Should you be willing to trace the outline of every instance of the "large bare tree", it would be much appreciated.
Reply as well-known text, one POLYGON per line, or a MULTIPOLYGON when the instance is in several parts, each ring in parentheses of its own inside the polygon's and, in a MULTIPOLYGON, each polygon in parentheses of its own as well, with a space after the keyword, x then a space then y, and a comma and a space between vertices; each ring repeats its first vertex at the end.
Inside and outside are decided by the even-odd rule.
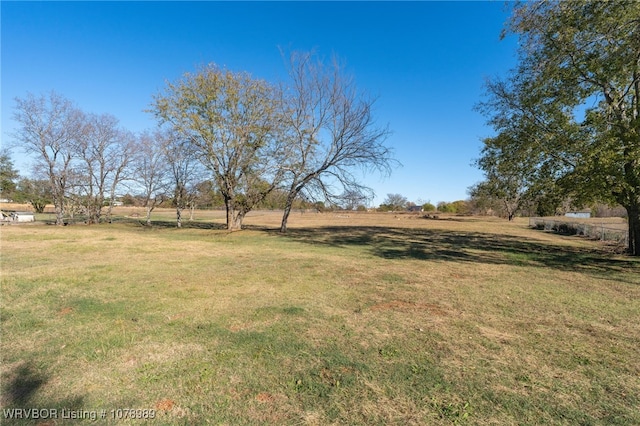
POLYGON ((341 193, 360 194, 364 198, 369 198, 373 191, 361 183, 357 172, 377 171, 388 174, 397 162, 393 158, 391 150, 385 143, 389 133, 388 128, 376 125, 372 110, 375 101, 356 89, 354 81, 346 75, 341 65, 334 59, 328 66, 313 53, 294 52, 290 55, 289 68, 290 86, 284 96, 285 121, 288 131, 289 150, 283 168, 285 172, 287 197, 281 224, 281 232, 286 232, 288 218, 296 198, 303 194, 309 199, 320 199, 339 204, 341 193))
POLYGON ((200 68, 195 74, 186 73, 177 83, 168 83, 165 90, 154 97, 151 110, 161 122, 170 124, 176 132, 191 143, 206 168, 212 172, 216 185, 220 190, 225 202, 228 230, 240 230, 244 216, 267 196, 279 184, 282 174, 280 157, 284 147, 284 139, 279 135, 282 122, 277 104, 279 98, 276 88, 265 81, 252 78, 249 74, 231 72, 211 64, 200 68))
POLYGON ((131 137, 128 133, 119 127, 119 122, 114 116, 107 114, 97 115, 91 114, 86 116, 81 134, 77 144, 77 154, 79 159, 78 170, 78 175, 80 179, 80 203, 84 206, 89 224, 99 223, 105 203, 110 196, 109 206, 112 206, 116 188, 124 176, 123 172, 131 157, 131 137))
POLYGON ((116 200, 116 190, 120 187, 122 183, 132 178, 131 174, 132 170, 130 166, 135 157, 136 143, 136 138, 134 134, 127 130, 120 130, 115 149, 112 150, 109 157, 109 163, 111 167, 111 178, 109 184, 109 200, 107 210, 107 221, 111 222, 112 211, 116 200))
POLYGON ((182 227, 182 213, 185 208, 193 206, 197 197, 196 185, 199 183, 202 176, 202 165, 198 160, 193 146, 176 132, 171 129, 168 129, 161 133, 163 152, 167 163, 169 178, 173 187, 173 203, 176 209, 176 222, 178 228, 182 227))
POLYGON ((16 108, 14 114, 14 119, 20 126, 12 136, 26 153, 35 155, 37 169, 46 174, 51 189, 51 193, 55 209, 57 225, 64 225, 65 209, 65 202, 74 159, 74 155, 77 150, 77 143, 80 138, 83 125, 83 114, 72 102, 56 92, 51 92, 45 95, 37 96, 30 94, 23 98, 16 98, 16 108))
POLYGON ((132 163, 132 180, 140 186, 146 212, 146 221, 147 225, 151 225, 151 213, 157 206, 167 199, 170 188, 169 174, 169 170, 164 153, 164 148, 165 136, 161 131, 154 132, 144 132, 139 136, 132 163))

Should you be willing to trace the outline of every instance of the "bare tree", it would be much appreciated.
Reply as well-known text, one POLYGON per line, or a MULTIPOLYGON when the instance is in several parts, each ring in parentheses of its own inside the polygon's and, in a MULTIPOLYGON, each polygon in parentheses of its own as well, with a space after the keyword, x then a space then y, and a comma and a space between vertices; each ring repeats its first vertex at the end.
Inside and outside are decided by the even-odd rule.
POLYGON ((133 163, 133 179, 141 188, 143 201, 146 211, 146 221, 147 225, 151 225, 151 214, 155 207, 167 199, 167 195, 169 188, 169 181, 168 183, 169 172, 164 154, 164 145, 165 137, 159 130, 153 133, 145 132, 139 136, 133 163))
POLYGON ((67 99, 55 92, 51 92, 47 95, 35 96, 29 93, 24 99, 16 97, 16 110, 13 117, 21 126, 13 136, 25 152, 36 156, 37 168, 45 172, 51 188, 51 193, 56 214, 56 225, 64 225, 65 203, 73 160, 77 142, 80 138, 83 122, 83 113, 67 99))
POLYGON ((335 59, 327 66, 312 53, 294 53, 290 55, 289 70, 291 85, 286 93, 284 103, 286 124, 288 129, 289 151, 283 167, 286 173, 286 190, 288 194, 281 223, 281 232, 286 232, 288 218, 295 199, 302 194, 308 199, 323 199, 335 204, 340 202, 340 195, 345 193, 358 194, 365 198, 371 198, 373 191, 358 181, 355 171, 376 171, 388 174, 397 162, 392 157, 391 149, 384 144, 390 132, 387 127, 377 127, 372 112, 374 101, 358 91, 352 79, 345 76, 343 69, 335 59))
POLYGON ((112 206, 115 189, 123 177, 122 173, 130 158, 131 145, 130 136, 123 130, 118 127, 118 120, 113 116, 108 114, 98 115, 91 114, 86 117, 85 124, 77 145, 77 154, 80 161, 78 167, 78 175, 81 181, 80 188, 80 204, 84 206, 88 224, 99 223, 106 198, 111 195, 109 205, 112 206))
POLYGON ((363 207, 371 201, 366 195, 356 191, 348 190, 340 195, 341 202, 340 204, 344 210, 355 210, 363 207))
POLYGON ((404 209, 408 206, 408 201, 406 197, 398 193, 389 193, 381 205, 387 206, 389 210, 395 211, 394 210, 404 209))
MULTIPOLYGON (((201 164, 197 159, 193 146, 176 132, 170 129, 160 134, 163 140, 161 144, 163 149, 169 172, 169 176, 173 187, 173 203, 176 209, 176 221, 179 228, 182 226, 182 211, 190 206, 194 206, 197 195, 196 186, 201 176, 201 164)), ((191 219, 193 214, 193 208, 191 211, 191 219)))
POLYGON ((121 130, 117 142, 117 147, 111 153, 109 161, 112 168, 112 173, 109 188, 109 200, 107 212, 107 221, 111 222, 112 211, 116 200, 116 190, 122 183, 131 178, 130 174, 131 170, 129 166, 133 160, 136 148, 136 138, 132 132, 125 130, 121 130))

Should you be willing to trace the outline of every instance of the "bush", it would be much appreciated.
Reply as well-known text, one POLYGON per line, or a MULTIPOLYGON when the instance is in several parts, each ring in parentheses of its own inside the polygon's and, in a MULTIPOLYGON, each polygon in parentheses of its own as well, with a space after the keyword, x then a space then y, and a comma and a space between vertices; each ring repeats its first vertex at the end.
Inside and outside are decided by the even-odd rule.
POLYGON ((447 213, 455 213, 455 206, 451 203, 443 202, 439 202, 437 206, 437 210, 440 212, 447 213))
POLYGON ((428 202, 424 204, 423 203, 422 209, 423 207, 423 211, 427 212, 434 211, 436 210, 436 206, 428 202))
POLYGON ((574 226, 570 224, 566 223, 562 223, 557 226, 557 232, 567 235, 575 235, 578 233, 578 229, 574 226))

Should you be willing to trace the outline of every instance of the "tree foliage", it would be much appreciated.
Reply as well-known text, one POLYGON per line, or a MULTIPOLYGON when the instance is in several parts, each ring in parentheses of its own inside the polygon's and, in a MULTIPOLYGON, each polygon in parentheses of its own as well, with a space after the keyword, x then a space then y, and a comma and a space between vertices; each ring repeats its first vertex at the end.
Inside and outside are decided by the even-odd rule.
POLYGON ((14 165, 8 150, 5 148, 0 151, 0 198, 11 199, 16 191, 17 181, 19 175, 18 171, 14 167, 14 165))
POLYGON ((168 84, 163 92, 155 96, 151 111, 164 123, 169 123, 177 133, 191 144, 205 167, 212 172, 216 185, 222 193, 227 211, 227 226, 229 230, 241 229, 244 216, 267 196, 281 181, 284 143, 281 133, 282 120, 278 115, 281 111, 278 107, 279 94, 274 86, 262 80, 255 79, 246 73, 236 73, 222 69, 212 64, 201 68, 194 74, 187 73, 180 81, 168 84))
POLYGON ((519 65, 505 80, 494 80, 487 83, 489 99, 479 106, 505 143, 498 154, 505 162, 516 165, 532 183, 545 179, 552 181, 564 194, 578 204, 596 200, 620 204, 627 209, 629 220, 629 252, 640 256, 640 3, 633 1, 545 2, 547 1, 517 3, 505 33, 520 36, 519 65))
MULTIPOLYGON (((134 199, 146 207, 148 224, 153 209, 166 200, 173 201, 180 227, 183 209, 203 203, 213 207, 223 203, 227 211, 227 229, 241 229, 244 216, 255 207, 284 208, 281 230, 286 231, 287 218, 292 208, 312 206, 315 201, 348 208, 364 208, 374 192, 359 181, 357 172, 379 171, 387 174, 396 163, 385 143, 389 130, 375 124, 372 111, 374 100, 360 92, 336 61, 326 66, 315 54, 296 53, 291 55, 288 84, 274 85, 241 72, 236 73, 211 65, 203 66, 194 73, 187 73, 154 96, 150 110, 160 121, 159 131, 145 131, 138 136, 119 128, 117 119, 107 114, 86 114, 56 92, 37 97, 30 94, 18 100, 14 117, 20 126, 14 138, 25 152, 36 156, 36 168, 47 180, 58 224, 77 213, 84 214, 88 223, 99 223, 106 202, 109 218, 118 187, 135 195, 134 199), (202 167, 209 172, 209 177, 201 174, 202 167)), ((1 157, 3 170, 2 193, 11 191, 10 167, 5 157, 1 157)))
POLYGON ((428 201, 422 204, 423 211, 427 212, 431 212, 436 210, 436 206, 431 203, 431 202, 428 201))
POLYGON ((49 180, 37 180, 26 178, 21 178, 17 183, 14 201, 22 203, 27 203, 31 205, 36 213, 43 213, 47 204, 51 204, 53 199, 51 191, 49 180))
POLYGON ((520 143, 521 139, 504 130, 498 136, 485 139, 480 159, 476 163, 479 168, 485 172, 486 180, 478 184, 471 189, 471 197, 486 199, 495 198, 502 204, 502 210, 510 222, 533 194, 538 171, 542 170, 537 167, 537 155, 526 144, 520 143))

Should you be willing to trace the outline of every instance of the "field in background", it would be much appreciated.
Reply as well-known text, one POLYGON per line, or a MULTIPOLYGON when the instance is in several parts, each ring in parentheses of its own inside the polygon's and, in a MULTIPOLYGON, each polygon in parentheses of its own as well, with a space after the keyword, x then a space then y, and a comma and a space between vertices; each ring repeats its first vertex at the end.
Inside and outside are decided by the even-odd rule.
POLYGON ((0 227, 2 243, 1 340, 2 408, 52 408, 72 410, 107 410, 130 408, 155 410, 156 418, 129 424, 542 424, 640 424, 640 260, 608 253, 598 241, 528 229, 527 218, 510 223, 500 219, 444 217, 435 221, 404 214, 292 213, 288 236, 278 234, 279 214, 272 212, 253 212, 246 220, 247 230, 230 234, 223 230, 224 212, 196 212, 195 220, 176 230, 171 209, 154 212, 154 227, 143 226, 136 216, 145 214, 121 208, 118 222, 109 225, 56 227, 42 224, 0 227))

